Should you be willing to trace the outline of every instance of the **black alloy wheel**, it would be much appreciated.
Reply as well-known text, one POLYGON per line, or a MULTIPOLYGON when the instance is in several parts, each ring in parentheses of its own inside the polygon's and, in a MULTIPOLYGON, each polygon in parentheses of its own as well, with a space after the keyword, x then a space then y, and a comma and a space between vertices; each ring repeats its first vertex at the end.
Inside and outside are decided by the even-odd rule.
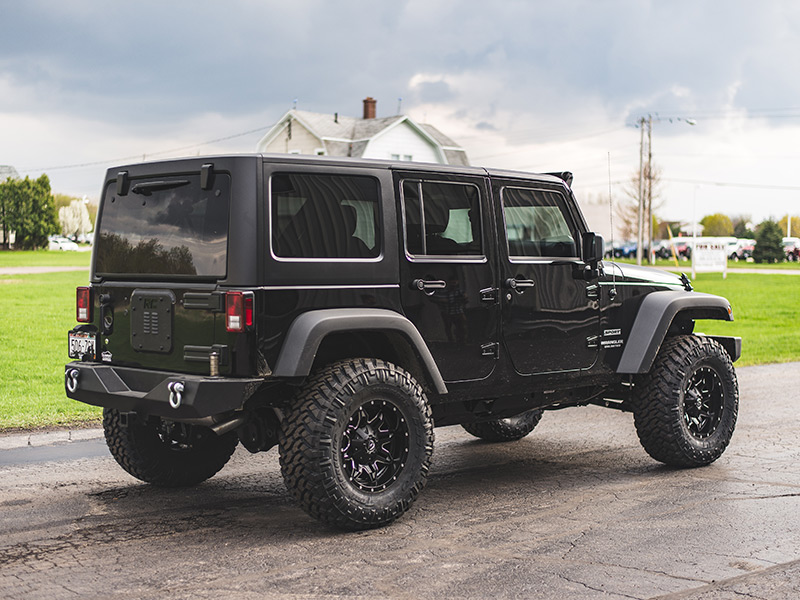
POLYGON ((356 408, 350 418, 341 439, 342 468, 352 485, 363 492, 376 492, 385 490, 392 482, 396 481, 408 458, 409 451, 408 444, 409 432, 407 422, 395 404, 386 400, 371 400, 356 408))
POLYGON ((721 421, 724 405, 724 391, 720 377, 716 370, 709 366, 704 366, 697 369, 689 379, 684 390, 683 399, 683 421, 689 433, 696 438, 701 440, 709 437, 716 431, 721 421))

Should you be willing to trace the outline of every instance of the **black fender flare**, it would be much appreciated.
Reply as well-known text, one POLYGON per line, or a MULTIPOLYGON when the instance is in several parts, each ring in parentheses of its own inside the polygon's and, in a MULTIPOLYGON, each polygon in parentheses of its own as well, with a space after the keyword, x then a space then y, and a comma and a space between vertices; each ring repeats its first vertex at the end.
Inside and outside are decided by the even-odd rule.
POLYGON ((331 333, 351 331, 391 331, 401 333, 415 350, 428 374, 434 387, 439 394, 447 394, 447 388, 435 361, 421 335, 414 325, 404 316, 391 310, 370 308, 343 308, 314 310, 303 313, 294 320, 288 330, 272 374, 275 377, 303 377, 309 375, 317 352, 323 339, 331 333))
MULTIPOLYGON (((675 316, 682 312, 686 312, 693 318, 713 319, 734 321, 730 304, 725 298, 713 295, 697 292, 671 291, 661 291, 648 294, 641 303, 617 367, 617 373, 626 374, 635 374, 648 372, 675 316)), ((735 361, 739 356, 731 356, 735 361)))

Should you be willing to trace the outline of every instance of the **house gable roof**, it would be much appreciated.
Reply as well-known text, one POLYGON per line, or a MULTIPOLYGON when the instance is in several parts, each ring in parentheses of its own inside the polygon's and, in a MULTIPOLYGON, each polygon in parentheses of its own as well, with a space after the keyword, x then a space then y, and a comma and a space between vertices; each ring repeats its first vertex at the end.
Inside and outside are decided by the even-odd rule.
POLYGON ((436 152, 446 164, 469 165, 465 151, 450 138, 431 125, 415 123, 409 116, 399 115, 381 118, 364 119, 292 109, 285 113, 257 144, 257 150, 263 150, 286 128, 289 121, 296 120, 324 145, 327 154, 337 156, 362 157, 370 141, 405 123, 406 123, 424 139, 434 147, 436 152))

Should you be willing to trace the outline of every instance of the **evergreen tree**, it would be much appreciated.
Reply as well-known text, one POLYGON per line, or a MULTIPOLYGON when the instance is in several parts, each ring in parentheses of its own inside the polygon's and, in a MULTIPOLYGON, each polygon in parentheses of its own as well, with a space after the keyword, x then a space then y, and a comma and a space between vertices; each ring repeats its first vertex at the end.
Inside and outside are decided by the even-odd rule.
POLYGON ((766 220, 757 227, 756 236, 756 243, 753 253, 753 258, 755 262, 762 263, 768 263, 781 262, 785 257, 782 240, 783 235, 779 226, 775 221, 770 220, 766 220))

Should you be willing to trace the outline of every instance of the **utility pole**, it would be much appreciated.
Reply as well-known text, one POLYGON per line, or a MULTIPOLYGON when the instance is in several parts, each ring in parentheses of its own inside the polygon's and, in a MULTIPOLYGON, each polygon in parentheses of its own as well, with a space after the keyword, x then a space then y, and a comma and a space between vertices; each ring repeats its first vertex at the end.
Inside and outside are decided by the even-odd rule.
POLYGON ((652 201, 653 185, 652 150, 652 116, 648 116, 648 140, 647 145, 648 151, 647 166, 646 170, 647 178, 647 220, 648 242, 647 246, 648 250, 648 261, 651 265, 654 264, 654 256, 652 251, 653 247, 653 237, 654 239, 653 228, 652 201))
POLYGON ((637 229, 637 246, 636 253, 637 265, 642 265, 643 235, 644 207, 644 130, 645 117, 641 117, 639 121, 640 133, 640 162, 638 188, 637 229))

